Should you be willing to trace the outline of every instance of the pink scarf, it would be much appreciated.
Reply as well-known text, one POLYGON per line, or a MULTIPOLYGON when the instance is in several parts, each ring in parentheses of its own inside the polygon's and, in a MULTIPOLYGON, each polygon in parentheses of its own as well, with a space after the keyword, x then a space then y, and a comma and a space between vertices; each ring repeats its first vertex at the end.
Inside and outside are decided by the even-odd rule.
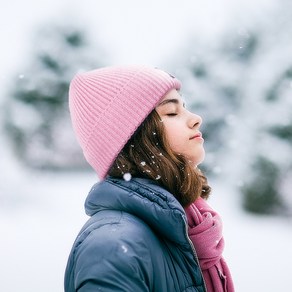
POLYGON ((222 222, 220 216, 208 205, 204 199, 198 198, 195 202, 185 209, 189 225, 188 234, 196 249, 203 275, 207 288, 207 292, 234 292, 234 287, 229 269, 225 261, 222 256, 222 254, 224 247, 224 240, 222 234, 222 222))

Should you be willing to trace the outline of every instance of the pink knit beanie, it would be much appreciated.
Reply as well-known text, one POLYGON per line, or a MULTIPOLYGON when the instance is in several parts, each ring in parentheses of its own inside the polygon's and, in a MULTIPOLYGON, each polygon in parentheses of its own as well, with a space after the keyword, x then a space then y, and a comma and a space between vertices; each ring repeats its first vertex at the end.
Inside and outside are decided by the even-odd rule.
POLYGON ((173 88, 180 89, 181 84, 176 78, 161 70, 144 66, 121 66, 119 67, 107 67, 83 73, 77 74, 73 79, 70 85, 69 94, 69 105, 72 122, 77 139, 83 151, 85 158, 97 173, 100 179, 104 179, 109 169, 121 150, 136 130, 165 94, 173 88))

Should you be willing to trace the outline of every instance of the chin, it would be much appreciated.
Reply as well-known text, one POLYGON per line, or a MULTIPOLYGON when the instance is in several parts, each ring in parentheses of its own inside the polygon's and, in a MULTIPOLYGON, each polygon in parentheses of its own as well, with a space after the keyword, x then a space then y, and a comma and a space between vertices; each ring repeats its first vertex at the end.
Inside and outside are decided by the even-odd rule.
POLYGON ((203 151, 199 157, 198 155, 192 159, 190 160, 193 161, 195 166, 197 166, 203 162, 205 157, 205 151, 203 151))

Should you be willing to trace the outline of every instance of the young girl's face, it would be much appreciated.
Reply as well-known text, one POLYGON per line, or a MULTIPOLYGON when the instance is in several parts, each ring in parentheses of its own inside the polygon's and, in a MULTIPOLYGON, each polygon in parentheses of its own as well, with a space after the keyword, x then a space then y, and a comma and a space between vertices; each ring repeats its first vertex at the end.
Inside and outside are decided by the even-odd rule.
POLYGON ((155 109, 159 115, 164 125, 166 131, 166 135, 171 148, 175 153, 182 154, 192 162, 196 166, 204 160, 205 154, 203 144, 204 140, 199 129, 202 123, 201 117, 188 111, 185 107, 182 98, 176 89, 172 89, 162 99, 155 109))

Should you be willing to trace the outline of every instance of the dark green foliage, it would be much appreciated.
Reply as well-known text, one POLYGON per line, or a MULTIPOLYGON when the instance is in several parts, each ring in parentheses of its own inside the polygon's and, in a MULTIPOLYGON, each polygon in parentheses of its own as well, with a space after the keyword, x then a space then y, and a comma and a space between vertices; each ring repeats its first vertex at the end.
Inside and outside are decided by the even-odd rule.
POLYGON ((43 65, 43 66, 49 70, 53 71, 58 74, 59 72, 59 75, 62 71, 61 67, 58 61, 51 56, 47 54, 42 54, 44 55, 39 56, 40 61, 43 65))
POLYGON ((292 67, 288 68, 284 73, 284 76, 287 78, 291 79, 292 77, 292 67))
POLYGON ((238 92, 237 93, 238 89, 237 88, 231 85, 227 85, 229 86, 222 86, 220 89, 222 93, 222 95, 226 97, 229 100, 235 104, 234 100, 235 101, 236 101, 238 92))
POLYGON ((266 100, 269 101, 274 101, 276 100, 278 95, 277 92, 277 84, 276 84, 268 90, 266 96, 266 100))
POLYGON ((228 45, 228 51, 230 51, 231 56, 232 56, 241 62, 245 62, 251 59, 254 55, 258 46, 259 42, 257 33, 253 33, 241 32, 235 37, 233 39, 228 45))
POLYGON ((281 139, 285 140, 291 144, 292 144, 292 122, 290 125, 282 126, 275 126, 270 129, 271 134, 272 134, 281 139))
POLYGON ((193 75, 197 78, 198 78, 202 79, 207 77, 208 75, 207 69, 206 65, 202 62, 196 62, 193 66, 191 70, 192 70, 193 75))
POLYGON ((80 47, 85 44, 83 36, 78 32, 74 31, 76 32, 71 32, 65 35, 65 40, 66 38, 67 43, 73 47, 77 47, 76 48, 80 47))
POLYGON ((236 52, 237 57, 243 61, 245 61, 252 58, 252 57, 255 53, 256 49, 258 45, 258 41, 256 33, 251 35, 249 35, 242 39, 238 41, 238 48, 236 52))
POLYGON ((279 188, 279 178, 280 172, 276 165, 264 157, 258 157, 253 166, 251 170, 252 174, 252 180, 246 185, 242 187, 243 201, 243 207, 248 211, 253 213, 262 214, 275 214, 280 213, 283 208, 283 203, 280 195, 278 190, 279 188))
POLYGON ((223 143, 221 133, 222 135, 222 129, 224 129, 225 122, 221 119, 213 119, 215 120, 206 121, 202 126, 202 130, 204 134, 204 139, 207 141, 211 141, 213 142, 205 146, 209 151, 216 151, 220 149, 223 143))
POLYGON ((266 100, 271 102, 275 101, 280 97, 281 93, 280 91, 282 86, 286 81, 290 81, 291 83, 292 75, 292 67, 290 66, 282 72, 278 78, 276 79, 272 85, 268 90, 266 94, 266 100))
POLYGON ((93 50, 86 41, 85 32, 77 28, 52 25, 40 30, 36 35, 35 40, 37 50, 33 53, 32 60, 28 59, 28 67, 20 77, 14 80, 14 86, 10 91, 10 96, 6 106, 5 126, 6 131, 19 158, 28 166, 44 168, 65 168, 84 167, 85 163, 80 149, 77 144, 71 127, 68 106, 68 92, 70 80, 80 70, 87 70, 99 67, 96 60, 101 57, 97 55, 97 49, 93 50))

